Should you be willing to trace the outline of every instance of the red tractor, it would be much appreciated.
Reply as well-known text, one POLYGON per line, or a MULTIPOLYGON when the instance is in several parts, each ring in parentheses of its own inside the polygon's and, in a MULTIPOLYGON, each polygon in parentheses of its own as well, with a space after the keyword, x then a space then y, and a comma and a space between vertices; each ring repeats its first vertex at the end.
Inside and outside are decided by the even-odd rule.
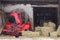
MULTIPOLYGON (((31 25, 29 21, 28 21, 25 23, 23 22, 21 17, 19 15, 18 11, 15 10, 10 13, 9 14, 9 18, 10 16, 9 20, 10 21, 6 23, 5 26, 2 31, 3 34, 16 36, 17 37, 22 35, 22 31, 29 30, 29 29, 31 25), (13 19, 13 20, 12 21, 12 19, 13 19)), ((21 13, 20 12, 20 14, 21 14, 21 13)))

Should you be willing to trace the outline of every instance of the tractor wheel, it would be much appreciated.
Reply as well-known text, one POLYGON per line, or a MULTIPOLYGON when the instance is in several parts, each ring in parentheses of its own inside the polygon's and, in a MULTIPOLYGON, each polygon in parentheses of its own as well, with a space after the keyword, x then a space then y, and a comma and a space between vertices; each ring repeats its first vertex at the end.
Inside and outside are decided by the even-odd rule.
POLYGON ((22 33, 19 33, 18 35, 17 33, 15 37, 18 38, 20 36, 22 36, 22 33))
POLYGON ((15 37, 18 38, 20 37, 16 35, 15 37))

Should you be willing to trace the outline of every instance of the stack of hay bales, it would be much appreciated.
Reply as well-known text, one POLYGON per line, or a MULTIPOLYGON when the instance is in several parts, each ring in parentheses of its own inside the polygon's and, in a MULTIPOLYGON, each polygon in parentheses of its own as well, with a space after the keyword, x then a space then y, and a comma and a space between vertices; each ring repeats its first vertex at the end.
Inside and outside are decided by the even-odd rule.
POLYGON ((50 32, 53 32, 55 30, 51 27, 42 27, 41 30, 42 36, 48 37, 50 32))
POLYGON ((55 31, 50 33, 50 37, 55 38, 57 38, 57 32, 55 31))
POLYGON ((56 27, 55 23, 54 23, 50 21, 48 22, 44 22, 43 27, 51 27, 55 28, 56 27))
POLYGON ((55 29, 56 26, 55 23, 54 23, 50 21, 48 23, 48 27, 53 27, 55 29))
POLYGON ((57 33, 60 37, 60 24, 57 30, 57 33))
POLYGON ((44 22, 43 27, 37 26, 36 28, 35 26, 35 31, 40 32, 40 35, 43 36, 47 37, 51 35, 49 35, 51 31, 52 32, 55 31, 55 26, 56 26, 53 22, 49 21, 50 22, 44 22))
POLYGON ((55 33, 55 38, 57 34, 58 33, 53 31, 55 31, 55 27, 56 25, 52 22, 47 22, 49 23, 45 22, 43 25, 43 27, 38 26, 36 27, 35 28, 35 32, 29 31, 24 31, 22 32, 22 36, 31 37, 36 37, 40 36, 49 37, 50 35, 48 34, 52 34, 51 35, 52 38, 54 35, 53 34, 55 33))
POLYGON ((48 37, 50 32, 53 32, 55 30, 55 26, 56 26, 53 22, 50 21, 48 22, 49 23, 45 22, 43 27, 41 29, 42 36, 44 36, 48 37))
POLYGON ((40 35, 40 33, 38 32, 27 31, 23 31, 22 34, 22 36, 29 37, 39 37, 40 35))
POLYGON ((40 36, 42 36, 42 32, 41 29, 42 27, 41 26, 37 26, 36 28, 35 26, 35 31, 40 33, 40 36))

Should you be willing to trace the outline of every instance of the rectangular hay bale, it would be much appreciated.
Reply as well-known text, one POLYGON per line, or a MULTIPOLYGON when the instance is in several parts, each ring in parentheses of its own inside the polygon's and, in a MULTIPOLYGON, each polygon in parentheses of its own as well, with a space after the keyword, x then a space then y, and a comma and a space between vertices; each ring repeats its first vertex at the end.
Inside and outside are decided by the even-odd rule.
POLYGON ((41 28, 42 36, 48 37, 50 32, 54 31, 55 30, 51 27, 43 27, 41 28))
POLYGON ((48 23, 46 22, 44 22, 43 27, 47 27, 48 25, 48 23))
POLYGON ((35 31, 39 32, 39 30, 40 32, 42 27, 38 26, 39 27, 35 27, 35 31))
POLYGON ((57 38, 57 32, 53 31, 55 32, 50 32, 50 37, 55 38, 57 38))
POLYGON ((56 24, 50 21, 48 23, 49 28, 50 27, 51 27, 55 28, 56 26, 56 24))
POLYGON ((40 35, 40 33, 38 32, 22 32, 22 36, 31 37, 39 37, 40 35))
POLYGON ((30 38, 31 37, 39 37, 40 35, 40 33, 38 32, 31 32, 30 38))
POLYGON ((28 35, 32 32, 30 31, 23 31, 22 34, 22 36, 30 36, 28 35))
POLYGON ((57 33, 60 37, 60 25, 57 30, 57 33))

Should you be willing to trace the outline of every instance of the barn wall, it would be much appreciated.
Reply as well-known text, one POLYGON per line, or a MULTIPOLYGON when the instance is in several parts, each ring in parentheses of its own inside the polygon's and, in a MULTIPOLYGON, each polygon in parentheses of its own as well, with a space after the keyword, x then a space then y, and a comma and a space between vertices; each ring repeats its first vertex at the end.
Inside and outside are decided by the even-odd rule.
POLYGON ((17 3, 22 3, 27 4, 28 3, 34 5, 46 4, 58 4, 59 0, 3 0, 0 2, 8 4, 6 3, 14 3, 12 4, 17 3))
MULTIPOLYGON (((5 4, 17 4, 15 3, 19 4, 17 3, 22 4, 23 3, 24 4, 28 4, 37 5, 32 7, 41 7, 39 6, 40 4, 42 8, 42 5, 46 5, 48 4, 49 7, 49 4, 53 4, 53 5, 57 4, 58 5, 59 4, 59 0, 5 0, 7 1, 3 0, 1 1, 1 5, 2 3, 5 4)), ((60 24, 60 11, 59 12, 58 10, 60 10, 60 7, 59 8, 57 7, 59 9, 56 11, 58 11, 58 24, 60 24)), ((32 18, 33 21, 33 15, 32 18)), ((29 14, 31 15, 33 14, 29 14)), ((33 22, 32 20, 31 23, 32 22, 33 22)), ((1 6, 0 5, 0 7, 1 7, 1 6)), ((48 6, 46 6, 46 7, 47 7, 48 6)), ((31 20, 31 19, 30 18, 30 20, 31 20)), ((33 26, 34 26, 34 25, 33 24, 33 26)))

